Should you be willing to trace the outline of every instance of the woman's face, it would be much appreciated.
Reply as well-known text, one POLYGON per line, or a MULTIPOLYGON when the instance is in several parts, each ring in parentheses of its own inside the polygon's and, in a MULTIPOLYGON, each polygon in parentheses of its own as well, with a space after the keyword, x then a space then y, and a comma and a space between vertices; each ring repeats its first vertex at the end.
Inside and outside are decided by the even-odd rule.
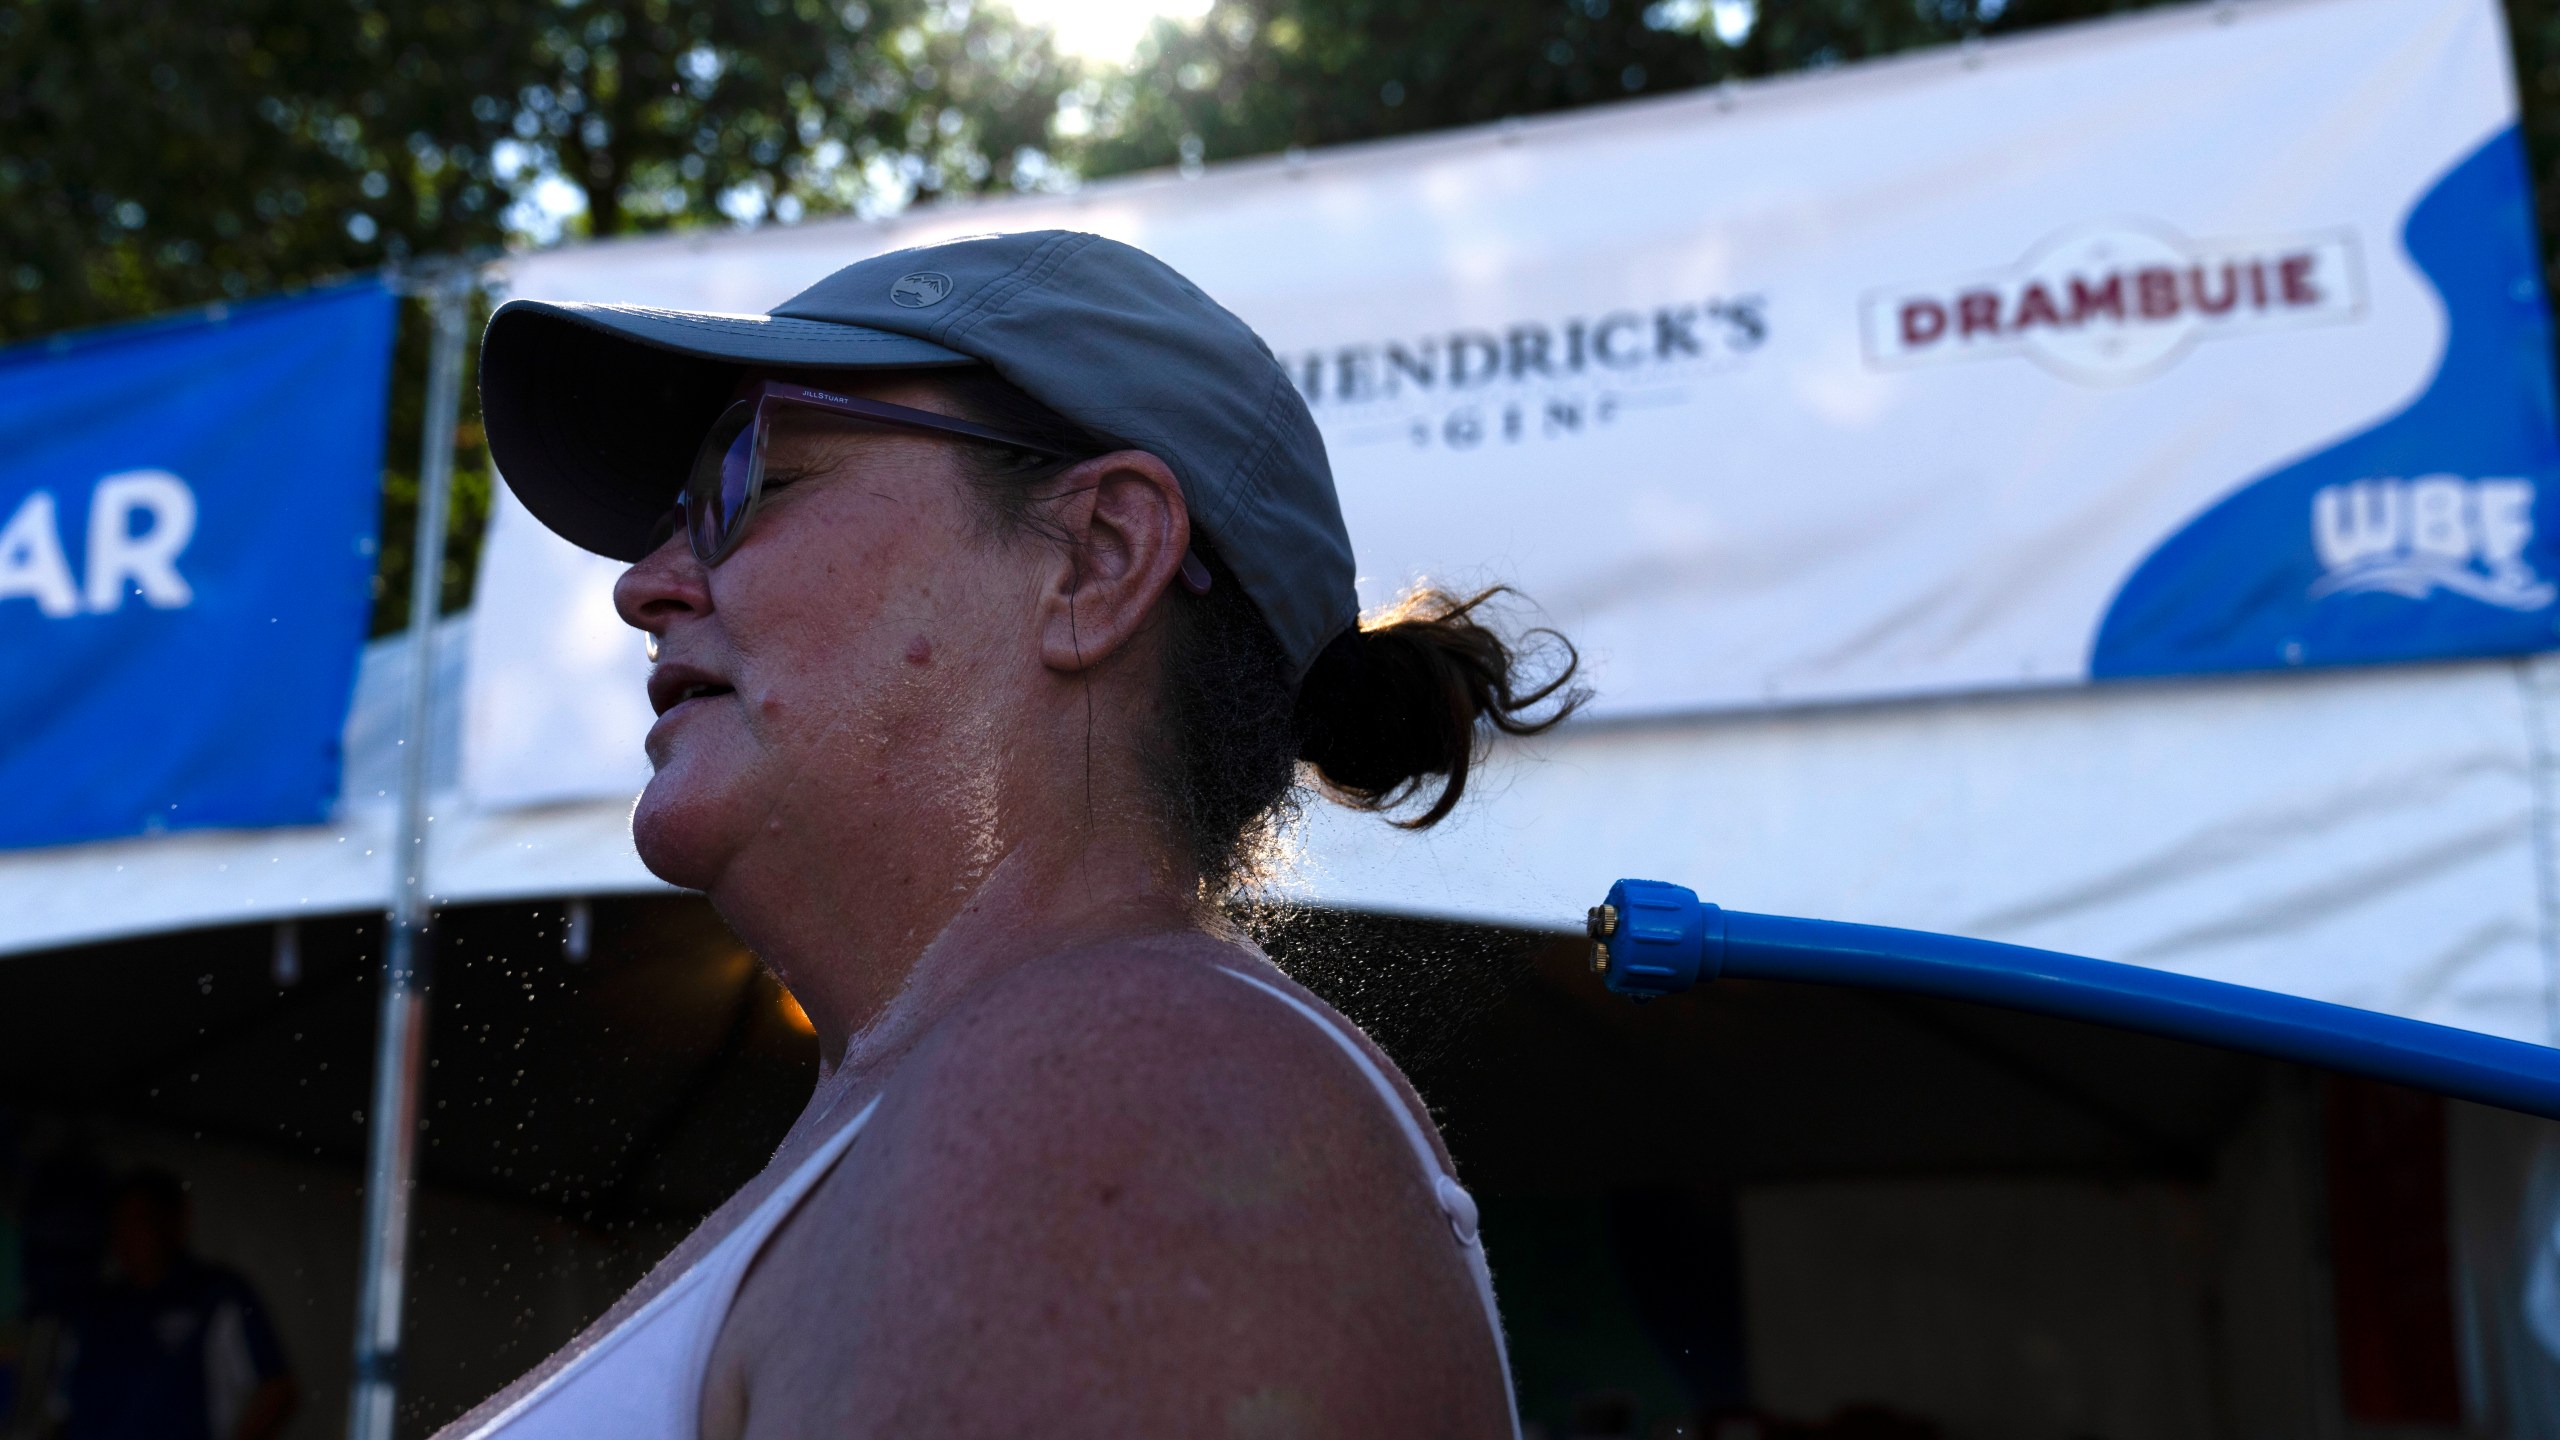
MULTIPOLYGON (((1038 663, 1031 549, 990 536, 961 470, 962 448, 948 439, 863 429, 807 411, 783 409, 770 436, 764 497, 734 551, 706 571, 679 535, 632 567, 615 587, 621 616, 660 641, 649 697, 659 717, 645 743, 655 772, 634 813, 634 841, 651 871, 675 884, 714 893, 778 870, 865 863, 871 886, 942 885, 1000 853, 1002 817, 995 777, 1014 698, 1038 663)), ((887 380, 854 392, 921 409, 951 410, 929 385, 887 380)))

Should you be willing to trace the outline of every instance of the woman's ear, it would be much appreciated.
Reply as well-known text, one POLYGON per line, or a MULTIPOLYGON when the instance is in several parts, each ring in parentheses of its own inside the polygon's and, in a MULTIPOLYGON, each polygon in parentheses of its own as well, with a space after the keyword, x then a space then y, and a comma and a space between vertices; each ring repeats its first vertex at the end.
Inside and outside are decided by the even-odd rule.
POLYGON ((1191 541, 1187 509, 1177 477, 1161 459, 1145 451, 1113 452, 1078 464, 1057 478, 1055 498, 1041 508, 1056 559, 1042 581, 1040 623, 1041 660, 1052 670, 1071 674, 1097 666, 1123 650, 1142 629, 1159 598, 1178 573, 1191 541))

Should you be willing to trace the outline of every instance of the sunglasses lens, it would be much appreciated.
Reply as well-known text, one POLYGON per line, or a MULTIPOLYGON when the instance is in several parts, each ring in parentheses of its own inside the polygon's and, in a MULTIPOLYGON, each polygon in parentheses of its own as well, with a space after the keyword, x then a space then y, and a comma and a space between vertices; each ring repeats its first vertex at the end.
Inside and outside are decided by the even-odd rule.
POLYGON ((703 564, 711 564, 725 556, 752 497, 757 459, 757 407, 750 402, 731 407, 712 428, 698 452, 684 492, 685 521, 691 548, 703 564))

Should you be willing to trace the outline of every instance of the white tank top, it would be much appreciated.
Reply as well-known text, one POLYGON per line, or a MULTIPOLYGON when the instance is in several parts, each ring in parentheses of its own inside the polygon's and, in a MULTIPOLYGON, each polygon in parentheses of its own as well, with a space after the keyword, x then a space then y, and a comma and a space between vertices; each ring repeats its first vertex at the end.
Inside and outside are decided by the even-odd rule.
MULTIPOLYGON (((763 1244, 852 1144, 880 1103, 876 1097, 816 1149, 732 1231, 662 1290, 567 1364, 468 1434, 464 1440, 582 1440, 609 1435, 621 1440, 696 1440, 703 1388, 713 1348, 737 1289, 763 1244)), ((1409 1106, 1359 1042, 1323 1014, 1274 984, 1221 966, 1220 971, 1277 999, 1328 1034, 1378 1092, 1420 1161, 1475 1282, 1502 1367, 1514 1438, 1519 1434, 1503 1333, 1471 1197, 1446 1170, 1409 1106)))

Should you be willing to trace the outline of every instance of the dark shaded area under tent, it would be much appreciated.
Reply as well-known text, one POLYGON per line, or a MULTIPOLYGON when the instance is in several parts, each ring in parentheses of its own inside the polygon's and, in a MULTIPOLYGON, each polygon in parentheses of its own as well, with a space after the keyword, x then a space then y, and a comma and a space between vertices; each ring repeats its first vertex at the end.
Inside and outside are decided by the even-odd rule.
MULTIPOLYGON (((1641 1007, 1600 992, 1575 941, 1453 924, 1273 908, 1252 917, 1278 959, 1376 1034, 1431 1102, 1483 1210, 1526 1416, 1544 1435, 1781 1435, 2326 1436, 2355 1420, 2443 1430, 2459 1424, 2442 1184, 2392 1187, 2373 1176, 2443 1173, 2448 1122, 2529 1138, 2538 1123, 2176 1042, 1949 1002, 1777 983, 1728 983, 1641 1007)), ((569 1337, 764 1160, 806 1096, 816 1056, 781 992, 697 899, 595 900, 589 960, 565 957, 563 904, 476 906, 440 916, 402 1430, 423 1435, 569 1337)), ((379 920, 341 917, 301 923, 299 979, 278 984, 273 926, 205 931, 0 960, 0 1103, 18 1123, 18 1189, 38 1161, 169 1164, 195 1183, 200 1248, 247 1271, 267 1293, 310 1392, 294 1435, 334 1435, 344 1416, 379 920)))

